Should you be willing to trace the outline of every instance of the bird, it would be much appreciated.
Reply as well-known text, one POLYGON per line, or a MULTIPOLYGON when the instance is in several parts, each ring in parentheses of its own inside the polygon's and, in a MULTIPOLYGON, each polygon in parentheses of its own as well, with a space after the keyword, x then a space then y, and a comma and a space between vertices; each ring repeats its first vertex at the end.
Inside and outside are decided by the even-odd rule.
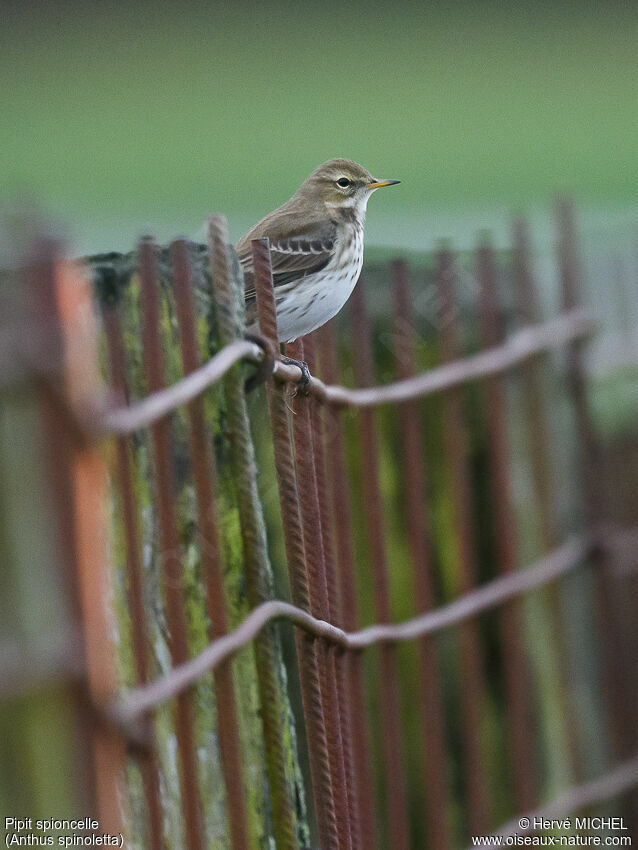
POLYGON ((368 200, 377 189, 400 183, 399 179, 377 179, 364 167, 350 159, 336 158, 323 163, 312 172, 288 201, 267 215, 245 233, 234 246, 244 273, 246 311, 248 330, 256 328, 256 300, 250 240, 268 237, 270 246, 279 342, 289 343, 321 327, 338 313, 348 300, 358 280, 363 262, 364 226, 368 200))
MULTIPOLYGON (((335 158, 321 164, 307 177, 288 201, 268 214, 247 231, 234 246, 243 271, 247 332, 258 333, 251 243, 252 239, 268 237, 270 245, 279 342, 288 343, 321 327, 341 310, 356 285, 363 263, 363 240, 366 209, 369 198, 377 189, 399 183, 399 180, 377 179, 364 167, 349 159, 335 158)), ((136 250, 125 254, 111 252, 81 258, 92 272, 94 283, 102 301, 109 303, 117 301, 122 288, 137 270, 138 256, 136 250)), ((205 275, 208 264, 208 245, 189 242, 195 272, 205 275)), ((161 279, 170 279, 170 251, 165 247, 157 249, 158 269, 161 279)))

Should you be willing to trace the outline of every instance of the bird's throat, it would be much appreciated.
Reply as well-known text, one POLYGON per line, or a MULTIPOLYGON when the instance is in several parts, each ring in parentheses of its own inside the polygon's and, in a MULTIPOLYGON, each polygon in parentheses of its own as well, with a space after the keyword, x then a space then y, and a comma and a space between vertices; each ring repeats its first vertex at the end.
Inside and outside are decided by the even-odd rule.
POLYGON ((365 208, 362 209, 360 206, 336 206, 334 218, 341 224, 357 225, 363 227, 365 220, 365 208))

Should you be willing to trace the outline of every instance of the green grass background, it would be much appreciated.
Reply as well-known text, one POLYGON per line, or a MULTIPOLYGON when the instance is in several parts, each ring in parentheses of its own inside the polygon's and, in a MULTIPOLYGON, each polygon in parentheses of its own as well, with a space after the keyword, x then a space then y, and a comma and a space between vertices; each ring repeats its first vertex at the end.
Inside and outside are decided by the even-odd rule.
POLYGON ((139 3, 133 9, 109 0, 100 4, 8 2, 0 31, 1 117, 0 174, 3 198, 35 197, 65 221, 78 249, 90 251, 126 246, 146 228, 161 238, 194 233, 208 212, 227 212, 233 237, 286 198, 319 162, 336 155, 359 160, 379 176, 403 179, 403 185, 376 196, 369 209, 369 242, 421 247, 425 232, 429 238, 490 224, 494 214, 543 206, 555 192, 571 192, 586 207, 610 216, 635 209, 638 196, 638 59, 638 5, 624 2, 493 2, 309 4, 299 3, 139 3))

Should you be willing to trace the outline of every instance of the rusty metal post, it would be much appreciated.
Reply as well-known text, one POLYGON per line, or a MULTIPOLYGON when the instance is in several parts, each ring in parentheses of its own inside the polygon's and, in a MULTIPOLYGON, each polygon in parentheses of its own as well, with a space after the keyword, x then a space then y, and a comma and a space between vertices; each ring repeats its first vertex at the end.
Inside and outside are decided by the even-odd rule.
MULTIPOLYGON (((535 764, 529 696, 530 692, 529 672, 522 642, 523 621, 520 600, 514 600, 502 606, 500 613, 501 639, 503 650, 507 716, 508 750, 517 811, 531 811, 537 800, 537 773, 535 764)), ((518 554, 517 531, 511 498, 505 392, 503 375, 487 377, 484 382, 485 415, 489 445, 489 462, 491 482, 491 503, 493 510, 498 571, 502 574, 513 573, 517 568, 518 554)), ((495 262, 491 246, 485 241, 479 245, 476 255, 483 346, 489 349, 503 343, 504 335, 499 313, 495 262)))
MULTIPOLYGON (((98 766, 94 749, 95 718, 91 710, 85 678, 88 664, 86 650, 81 638, 82 609, 77 577, 75 522, 73 510, 74 492, 72 469, 74 449, 72 428, 68 419, 69 411, 64 402, 64 344, 56 291, 56 262, 61 248, 55 241, 38 237, 33 240, 32 251, 22 272, 20 284, 25 294, 25 317, 33 336, 41 341, 42 350, 38 352, 51 371, 36 383, 36 399, 40 407, 46 476, 56 534, 52 561, 59 572, 59 585, 66 591, 63 598, 66 609, 63 619, 69 654, 78 656, 83 676, 83 680, 69 683, 70 703, 74 713, 72 728, 77 738, 77 748, 83 754, 76 762, 75 785, 78 797, 91 813, 98 811, 98 766)), ((44 363, 37 362, 34 372, 44 363)))
MULTIPOLYGON (((189 437, 199 530, 198 545, 205 584, 207 613, 210 620, 209 635, 211 641, 227 633, 227 619, 224 587, 218 541, 215 498, 213 489, 214 473, 214 461, 206 428, 202 396, 198 396, 188 405, 189 437)), ((227 662, 217 667, 214 672, 215 698, 220 756, 225 783, 230 838, 234 850, 249 850, 249 840, 242 777, 241 752, 231 663, 227 662)), ((184 240, 177 240, 171 246, 172 274, 184 374, 189 374, 199 368, 200 360, 196 337, 190 266, 187 246, 184 240)))
MULTIPOLYGON (((135 500, 128 440, 125 436, 116 439, 117 453, 117 479, 121 502, 121 514, 123 521, 125 541, 125 559, 128 582, 128 605, 130 616, 133 652, 138 684, 145 684, 149 682, 148 665, 150 654, 147 622, 143 596, 143 581, 138 516, 135 500)), ((146 747, 137 754, 147 809, 146 815, 149 843, 152 850, 161 850, 164 846, 157 757, 154 741, 154 724, 150 716, 143 722, 146 747)), ((125 355, 120 318, 116 307, 106 306, 103 311, 103 317, 109 356, 111 385, 118 399, 125 399, 127 395, 127 385, 125 355)))
MULTIPOLYGON (((551 471, 549 452, 550 440, 542 381, 542 359, 535 356, 520 367, 523 390, 524 418, 526 426, 526 441, 529 448, 532 476, 538 511, 541 548, 546 552, 554 550, 560 543, 555 517, 556 512, 552 490, 551 471)), ((567 745, 567 754, 573 780, 577 782, 582 781, 583 773, 578 741, 578 728, 574 695, 569 686, 569 650, 564 624, 564 605, 561 599, 560 586, 554 583, 545 590, 552 627, 552 644, 555 648, 559 682, 559 697, 562 710, 564 732, 567 745)), ((522 326, 535 324, 542 321, 532 273, 527 224, 521 219, 516 219, 513 226, 513 279, 516 296, 517 321, 522 326)))
MULTIPOLYGON (((601 635, 605 690, 609 701, 612 739, 616 758, 621 758, 632 752, 635 745, 634 701, 626 691, 624 682, 628 682, 624 671, 625 650, 617 625, 610 571, 610 557, 600 537, 591 560, 594 573, 596 596, 601 635)), ((599 458, 598 448, 588 402, 582 342, 578 341, 569 345, 567 353, 567 378, 573 406, 580 455, 579 459, 586 525, 596 535, 600 535, 603 514, 601 500, 599 458)), ((563 307, 567 310, 581 305, 583 298, 581 276, 577 254, 575 228, 571 203, 565 200, 558 202, 559 254, 563 307)))
POLYGON ((82 658, 84 675, 73 692, 78 721, 76 746, 85 763, 81 767, 86 802, 104 830, 118 835, 124 832, 120 802, 121 783, 125 760, 124 740, 102 712, 118 686, 111 627, 104 601, 110 594, 110 580, 106 560, 106 471, 103 459, 81 431, 79 424, 94 404, 98 381, 96 332, 89 286, 78 267, 59 259, 59 246, 49 239, 37 240, 34 259, 28 270, 25 287, 32 300, 34 326, 30 329, 43 344, 41 355, 52 359, 37 365, 52 370, 46 376, 35 375, 45 429, 45 455, 49 467, 52 507, 57 527, 59 551, 51 553, 63 572, 62 583, 75 629, 69 635, 68 653, 82 658), (74 643, 80 638, 81 648, 74 643))
MULTIPOLYGON (((448 785, 446 765, 442 694, 434 641, 426 638, 419 641, 419 663, 420 711, 423 727, 422 775, 425 781, 428 844, 435 850, 447 850, 451 844, 446 815, 448 804, 448 785)), ((417 613, 422 613, 433 608, 430 555, 430 534, 429 530, 422 429, 418 400, 403 404, 399 413, 400 437, 402 446, 401 457, 407 535, 412 558, 414 590, 417 613)), ((412 377, 415 373, 414 331, 409 288, 409 270, 406 260, 395 260, 391 268, 395 305, 395 356, 397 381, 412 377)))
MULTIPOLYGON (((380 650, 382 710, 384 734, 385 773, 389 838, 393 850, 407 850, 410 846, 408 802, 405 769, 401 737, 401 720, 395 648, 389 645, 381 645, 380 650)), ((388 623, 392 620, 385 539, 383 524, 384 513, 380 489, 378 462, 378 443, 373 409, 365 408, 360 411, 362 467, 366 522, 369 536, 372 578, 374 585, 375 610, 378 623, 388 623)), ((351 319, 353 338, 355 377, 360 387, 373 385, 373 358, 368 317, 365 304, 363 280, 360 280, 351 297, 351 319)))
MULTIPOLYGON (((339 585, 340 605, 343 626, 346 631, 353 632, 359 628, 359 622, 351 530, 351 514, 347 479, 343 427, 338 414, 334 410, 326 409, 325 414, 330 417, 329 439, 326 443, 326 454, 339 585)), ((354 776, 351 778, 347 767, 348 781, 353 783, 351 796, 356 806, 361 846, 369 850, 375 850, 378 844, 378 833, 374 789, 370 761, 361 653, 350 651, 347 656, 347 670, 349 693, 348 703, 351 719, 354 776)), ((337 341, 333 322, 329 322, 318 331, 322 378, 328 384, 338 384, 337 341)))
MULTIPOLYGON (((287 387, 273 385, 270 381, 266 386, 283 530, 293 603, 310 613, 310 594, 299 502, 286 399, 287 387)), ((338 837, 318 666, 317 642, 295 629, 302 701, 304 710, 310 767, 320 843, 327 850, 338 847, 338 837)), ((279 347, 269 244, 267 239, 253 240, 252 248, 255 287, 260 332, 269 341, 274 357, 279 347)))
MULTIPOLYGON (((296 400, 293 422, 293 430, 298 489, 309 584, 311 613, 318 619, 329 621, 330 615, 320 511, 315 464, 311 414, 312 406, 310 397, 299 395, 296 400)), ((336 647, 321 640, 318 644, 319 668, 325 725, 338 836, 339 850, 352 847, 348 817, 347 792, 340 723, 336 665, 336 647)), ((304 357, 304 345, 300 339, 286 346, 286 351, 292 358, 302 361, 304 357)))
MULTIPOLYGON (((324 409, 314 397, 311 402, 311 417, 313 432, 314 461, 320 517, 330 621, 341 628, 343 623, 337 583, 335 554, 331 523, 326 480, 326 466, 324 443, 325 420, 322 415, 324 409)), ((336 685, 341 737, 342 755, 352 850, 360 850, 360 837, 356 780, 353 758, 350 703, 346 682, 346 658, 343 650, 335 648, 336 685)), ((316 371, 317 362, 314 335, 304 338, 304 353, 311 373, 316 371)))
MULTIPOLYGON (((265 529, 257 487, 255 458, 241 373, 234 371, 226 374, 223 383, 228 419, 228 437, 235 479, 238 509, 242 535, 247 595, 251 608, 270 598, 272 579, 265 529)), ((266 630, 254 642, 257 678, 265 746, 266 764, 272 804, 275 840, 278 850, 296 850, 295 815, 291 789, 287 777, 287 754, 283 736, 284 694, 278 672, 278 650, 273 633, 266 630)), ((209 245, 213 291, 217 309, 218 325, 221 344, 228 345, 236 339, 242 321, 243 293, 239 293, 236 279, 231 271, 226 220, 220 216, 211 216, 209 220, 209 245)))
POLYGON ((111 575, 107 559, 107 515, 108 511, 107 470, 103 455, 90 440, 82 440, 78 432, 85 412, 93 409, 99 380, 97 330, 90 286, 77 265, 58 261, 56 271, 56 300, 63 333, 65 380, 62 389, 69 414, 61 426, 73 432, 76 442, 72 456, 72 503, 69 507, 73 512, 77 591, 81 605, 88 676, 88 693, 96 714, 93 743, 96 772, 96 789, 100 828, 118 835, 124 832, 123 813, 120 799, 125 763, 125 742, 119 730, 105 721, 101 713, 117 691, 118 679, 112 619, 104 600, 112 598, 111 575))
MULTIPOLYGON (((183 573, 174 501, 174 488, 169 420, 161 419, 151 427, 154 461, 155 493, 160 535, 160 555, 163 577, 167 624, 172 665, 176 666, 186 661, 189 655, 186 626, 182 595, 183 573)), ((193 712, 190 694, 182 694, 177 699, 176 730, 180 769, 181 802, 184 814, 184 829, 185 843, 188 850, 203 850, 205 844, 200 799, 197 757, 194 738, 193 712)), ((144 363, 149 392, 157 392, 164 387, 163 356, 160 337, 160 312, 155 247, 151 240, 143 239, 139 246, 139 259, 143 323, 142 332, 144 363)))
MULTIPOLYGON (((489 786, 485 773, 481 748, 482 706, 485 690, 480 641, 476 620, 469 620, 460 628, 462 684, 461 694, 465 759, 465 789, 467 796, 467 821, 469 833, 476 835, 486 834, 488 826, 488 814, 486 790, 489 786)), ((462 406, 462 394, 456 386, 443 394, 443 424, 446 459, 450 469, 451 495, 453 506, 453 520, 457 543, 459 574, 459 589, 462 594, 469 593, 476 585, 475 545, 471 513, 471 489, 468 466, 468 441, 462 406)), ((454 289, 455 277, 453 256, 450 250, 442 249, 437 252, 436 281, 442 307, 441 345, 444 362, 451 362, 458 357, 456 303, 454 289)))

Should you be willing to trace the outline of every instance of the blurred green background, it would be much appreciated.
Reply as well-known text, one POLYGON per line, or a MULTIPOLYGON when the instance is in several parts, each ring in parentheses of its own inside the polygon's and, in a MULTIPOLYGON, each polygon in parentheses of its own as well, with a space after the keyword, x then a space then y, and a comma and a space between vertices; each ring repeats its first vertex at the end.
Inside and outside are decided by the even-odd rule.
POLYGON ((193 235, 208 212, 227 212, 233 238, 288 196, 317 164, 336 155, 358 159, 378 176, 403 179, 403 186, 375 198, 368 215, 368 243, 429 247, 436 236, 459 236, 499 222, 512 209, 544 209, 555 192, 571 192, 593 220, 627 228, 638 197, 638 61, 638 5, 625 2, 476 2, 316 4, 180 3, 27 3, 4 2, 0 42, 2 141, 0 152, 2 200, 33 195, 66 222, 75 248, 83 252, 126 247, 145 229, 165 240, 179 233, 193 235))

